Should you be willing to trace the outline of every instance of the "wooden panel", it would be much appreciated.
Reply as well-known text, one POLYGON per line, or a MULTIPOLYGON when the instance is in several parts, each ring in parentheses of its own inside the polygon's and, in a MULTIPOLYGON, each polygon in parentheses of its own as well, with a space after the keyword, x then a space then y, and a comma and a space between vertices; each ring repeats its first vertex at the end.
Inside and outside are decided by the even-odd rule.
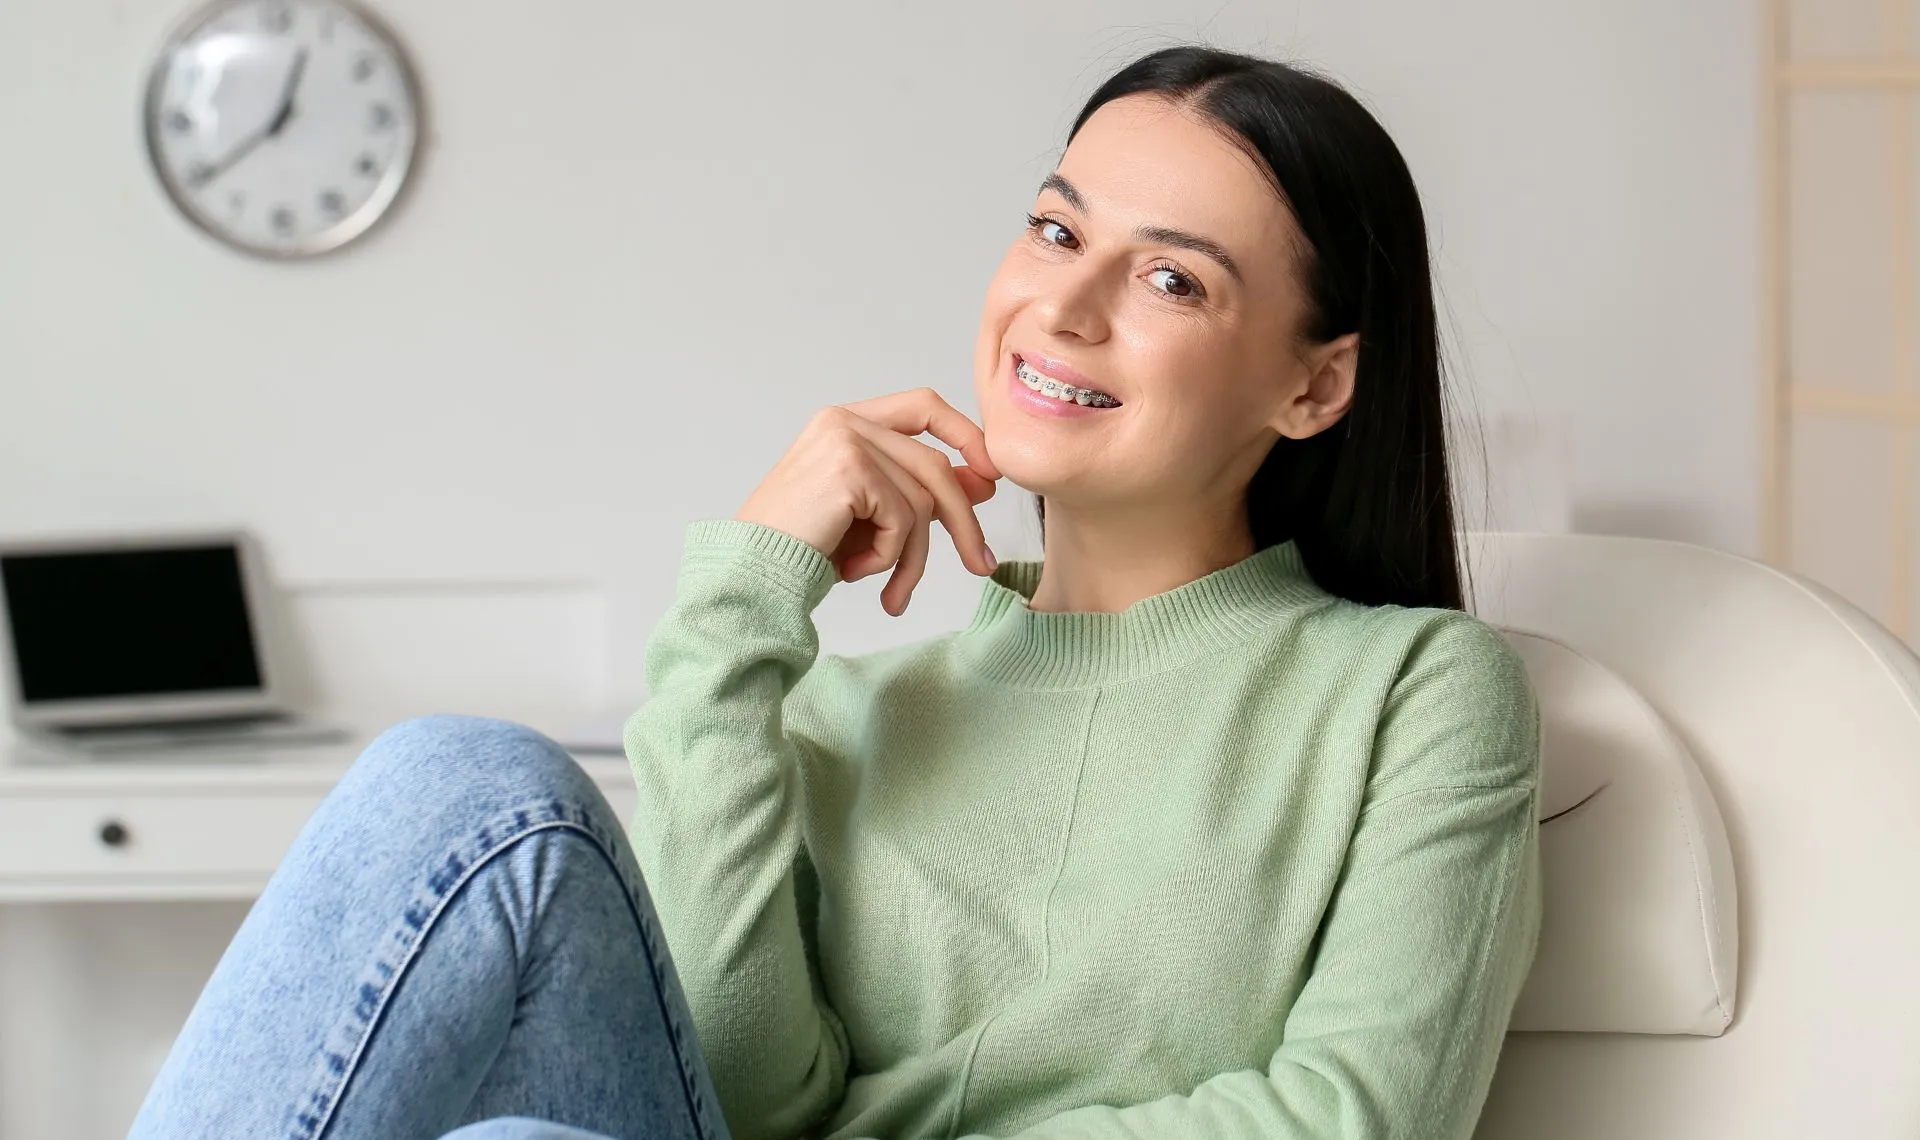
POLYGON ((1767 0, 1761 16, 1763 259, 1761 376, 1764 547, 1769 556, 1834 587, 1913 643, 1920 598, 1915 437, 1920 425, 1920 158, 1920 0, 1767 0))
POLYGON ((1886 38, 1888 23, 1888 0, 1788 0, 1785 47, 1788 57, 1795 60, 1882 56, 1898 48, 1886 38))
POLYGON ((1788 381, 1797 386, 1886 392, 1894 370, 1895 327, 1893 258, 1902 254, 1889 248, 1891 206, 1886 97, 1871 93, 1804 93, 1793 100, 1787 112, 1786 262, 1786 364, 1788 381))
POLYGON ((1889 569, 1892 563, 1889 520, 1893 431, 1881 425, 1839 417, 1804 413, 1794 423, 1791 442, 1795 458, 1792 468, 1791 505, 1794 517, 1791 558, 1794 569, 1824 583, 1884 622, 1892 611, 1889 569))

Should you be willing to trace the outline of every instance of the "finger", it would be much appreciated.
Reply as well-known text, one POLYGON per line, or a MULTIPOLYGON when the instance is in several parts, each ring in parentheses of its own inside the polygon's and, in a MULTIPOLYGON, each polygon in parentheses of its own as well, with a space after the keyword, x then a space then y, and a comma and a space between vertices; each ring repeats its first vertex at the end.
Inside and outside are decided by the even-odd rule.
MULTIPOLYGON (((934 497, 934 514, 947 530, 964 565, 975 574, 990 575, 996 564, 973 508, 976 501, 957 473, 967 469, 953 466, 944 454, 918 441, 875 425, 869 429, 871 442, 901 466, 934 497)), ((974 483, 991 488, 992 484, 969 472, 974 483)))
POLYGON ((997 483, 981 476, 968 467, 956 466, 953 470, 954 475, 972 503, 976 506, 992 498, 997 490, 997 483))
POLYGON ((841 566, 840 580, 844 582, 853 582, 876 573, 886 570, 889 566, 879 554, 869 548, 845 560, 841 566))
POLYGON ((904 612, 910 601, 912 593, 923 576, 930 547, 930 526, 917 526, 909 533, 903 553, 881 595, 882 607, 891 615, 898 616, 904 612))
POLYGON ((841 573, 849 583, 892 566, 899 560, 912 530, 922 525, 912 504, 896 479, 888 474, 886 468, 895 465, 871 448, 865 448, 853 510, 855 518, 871 522, 874 532, 871 552, 851 556, 841 573))
POLYGON ((949 533, 964 565, 973 573, 984 576, 992 573, 996 562, 986 542, 982 527, 973 509, 974 501, 956 473, 964 469, 953 466, 946 456, 929 446, 876 424, 864 427, 857 423, 853 427, 930 493, 934 501, 934 513, 949 533))
POLYGON ((876 558, 872 549, 874 527, 870 520, 853 518, 829 558, 839 572, 841 581, 852 581, 861 573, 869 573, 879 569, 885 569, 883 565, 867 566, 867 560, 876 558))
POLYGON ((972 469, 985 478, 998 480, 1000 473, 988 454, 983 429, 927 386, 845 405, 847 409, 882 426, 910 437, 924 433, 931 435, 960 452, 972 469))
MULTIPOLYGON (((872 458, 878 469, 891 481, 913 510, 914 522, 906 538, 890 579, 882 594, 882 606, 895 616, 904 611, 913 591, 923 577, 930 544, 930 528, 939 506, 935 493, 917 476, 882 446, 871 440, 862 441, 873 450, 872 458)), ((904 443, 925 448, 902 437, 878 428, 869 428, 895 446, 904 443)))

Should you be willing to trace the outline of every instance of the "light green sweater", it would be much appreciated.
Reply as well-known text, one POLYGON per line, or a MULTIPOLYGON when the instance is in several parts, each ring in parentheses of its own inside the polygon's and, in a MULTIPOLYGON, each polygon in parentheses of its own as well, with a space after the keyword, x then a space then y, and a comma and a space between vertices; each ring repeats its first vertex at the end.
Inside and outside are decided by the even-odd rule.
POLYGON ((832 565, 808 544, 767 526, 715 519, 688 528, 676 599, 647 645, 648 698, 624 736, 640 798, 630 832, 735 1140, 804 1136, 893 1140, 1012 1135, 1039 1140, 1451 1140, 1470 1136, 1536 942, 1539 919, 1537 709, 1518 658, 1490 627, 1458 611, 1350 604, 1315 586, 1290 542, 1113 614, 1032 612, 1040 563, 1007 562, 994 573, 966 630, 856 659, 820 655, 811 613, 836 580, 832 565))

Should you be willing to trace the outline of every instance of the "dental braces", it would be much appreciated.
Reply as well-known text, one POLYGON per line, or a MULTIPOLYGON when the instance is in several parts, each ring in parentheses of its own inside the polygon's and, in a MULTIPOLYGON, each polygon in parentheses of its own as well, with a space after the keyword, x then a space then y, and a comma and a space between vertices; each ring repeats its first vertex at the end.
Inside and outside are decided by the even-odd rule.
POLYGON ((1049 397, 1084 406, 1107 408, 1120 406, 1120 402, 1107 394, 1093 390, 1069 386, 1031 369, 1023 361, 1016 364, 1016 374, 1029 389, 1049 397))

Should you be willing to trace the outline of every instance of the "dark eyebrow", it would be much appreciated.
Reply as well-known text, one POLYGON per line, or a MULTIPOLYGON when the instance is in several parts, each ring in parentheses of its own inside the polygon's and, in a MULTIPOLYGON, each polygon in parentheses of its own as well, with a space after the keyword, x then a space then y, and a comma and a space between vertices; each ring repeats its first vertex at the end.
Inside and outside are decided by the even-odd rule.
MULTIPOLYGON (((1216 261, 1238 282, 1244 283, 1240 269, 1230 254, 1218 243, 1205 237, 1172 227, 1144 225, 1135 229, 1135 236, 1143 241, 1189 249, 1202 254, 1216 261)), ((1075 209, 1083 213, 1089 212, 1086 200, 1076 187, 1055 171, 1045 178, 1039 188, 1040 193, 1051 188, 1061 195, 1075 209)))
POLYGON ((1078 211, 1087 212, 1087 204, 1077 188, 1056 172, 1048 174, 1041 184, 1038 192, 1043 192, 1052 188, 1063 197, 1078 211))

